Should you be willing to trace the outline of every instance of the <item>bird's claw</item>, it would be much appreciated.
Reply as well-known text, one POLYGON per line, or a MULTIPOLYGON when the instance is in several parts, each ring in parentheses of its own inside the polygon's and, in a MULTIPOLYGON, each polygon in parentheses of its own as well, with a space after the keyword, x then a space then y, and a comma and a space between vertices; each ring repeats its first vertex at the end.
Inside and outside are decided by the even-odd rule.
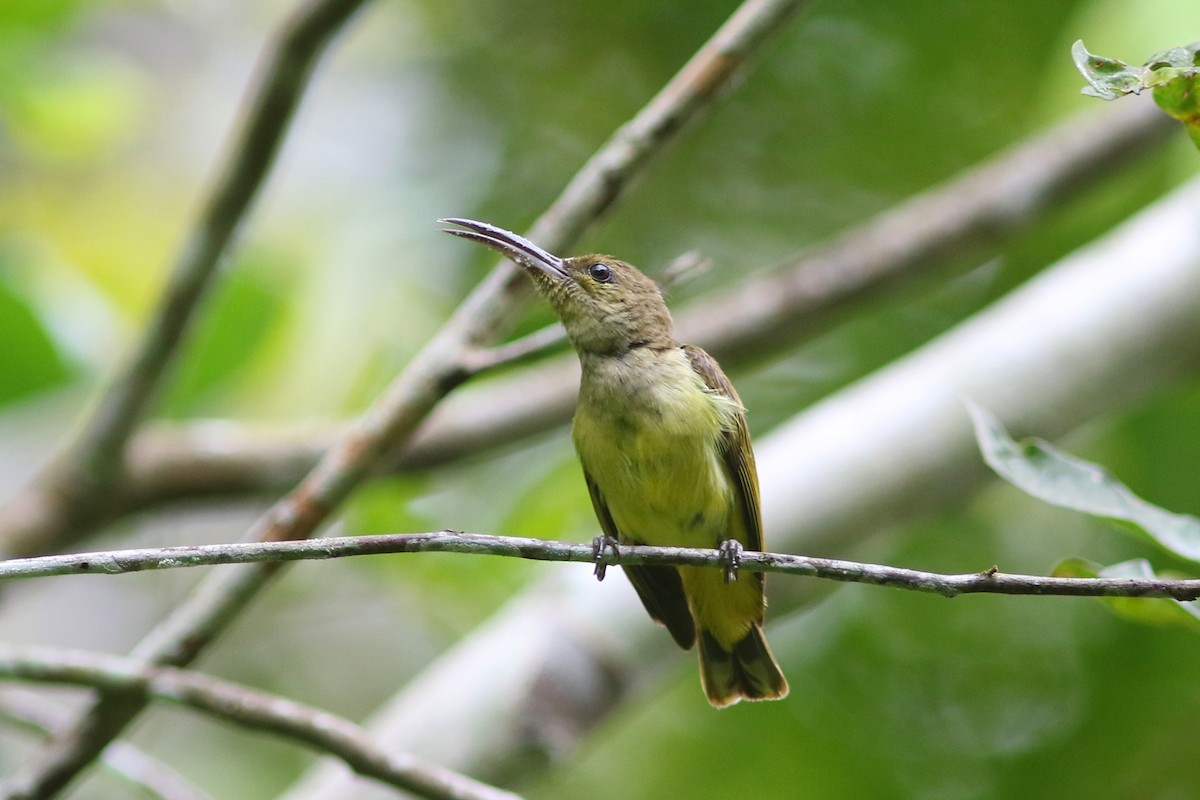
POLYGON ((605 551, 611 549, 613 557, 617 557, 619 554, 617 543, 615 539, 606 535, 601 535, 593 538, 593 560, 595 564, 594 575, 598 581, 603 581, 606 575, 607 564, 605 562, 605 551))
POLYGON ((724 580, 727 585, 737 581, 743 545, 735 539, 726 539, 719 544, 718 549, 720 555, 719 559, 724 568, 724 580))

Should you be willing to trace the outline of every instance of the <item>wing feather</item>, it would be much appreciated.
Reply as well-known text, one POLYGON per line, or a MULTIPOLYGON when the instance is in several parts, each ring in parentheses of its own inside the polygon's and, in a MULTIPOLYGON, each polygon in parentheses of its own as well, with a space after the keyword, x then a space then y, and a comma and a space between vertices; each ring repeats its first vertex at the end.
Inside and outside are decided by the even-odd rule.
POLYGON ((723 452, 727 466, 734 480, 738 496, 738 501, 744 521, 747 539, 743 544, 750 550, 762 551, 763 544, 760 496, 756 468, 744 411, 736 391, 715 360, 700 347, 684 344, 683 348, 689 359, 693 368, 711 390, 734 401, 739 407, 734 427, 724 433, 723 452))
MULTIPOLYGON (((622 568, 633 586, 647 611, 654 620, 666 626, 675 641, 684 649, 690 649, 695 643, 695 624, 687 602, 679 572, 676 568, 668 566, 629 565, 622 568)), ((614 522, 600 489, 585 469, 584 474, 596 515, 606 536, 613 540, 631 543, 628 538, 622 538, 614 522)))

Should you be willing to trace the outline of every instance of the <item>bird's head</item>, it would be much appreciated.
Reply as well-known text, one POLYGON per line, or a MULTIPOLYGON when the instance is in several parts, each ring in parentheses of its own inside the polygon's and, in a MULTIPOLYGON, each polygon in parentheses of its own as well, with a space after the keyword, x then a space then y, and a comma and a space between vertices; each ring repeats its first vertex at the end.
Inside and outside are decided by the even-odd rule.
POLYGON ((548 300, 563 323, 574 346, 580 353, 619 354, 635 347, 674 344, 672 321, 658 286, 632 265, 607 255, 596 254, 565 258, 555 256, 515 233, 486 223, 460 218, 438 220, 463 229, 446 229, 449 233, 478 242, 502 254, 522 267, 530 276, 538 290, 548 300))

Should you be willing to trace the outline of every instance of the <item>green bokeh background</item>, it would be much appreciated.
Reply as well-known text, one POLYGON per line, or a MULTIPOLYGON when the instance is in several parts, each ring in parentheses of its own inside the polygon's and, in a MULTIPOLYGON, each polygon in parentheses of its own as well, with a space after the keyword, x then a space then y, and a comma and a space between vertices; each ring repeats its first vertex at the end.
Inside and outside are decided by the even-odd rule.
MULTIPOLYGON (((435 218, 462 214, 521 230, 546 206, 589 154, 647 101, 733 9, 733 2, 400 0, 368 6, 325 60, 276 169, 156 410, 159 419, 226 418, 251 423, 331 422, 361 411, 432 334, 492 261, 438 233, 435 218)), ((771 624, 770 636, 794 688, 787 702, 714 713, 701 701, 692 656, 680 654, 645 701, 616 711, 576 752, 520 785, 530 797, 1093 798, 1187 798, 1200 792, 1194 721, 1200 713, 1200 637, 1194 629, 1136 627, 1089 600, 989 597, 946 600, 852 586, 771 624)), ((1081 97, 1068 49, 1073 40, 1129 61, 1200 37, 1200 6, 1168 0, 1134 3, 1115 0, 826 0, 784 34, 737 92, 660 161, 580 247, 618 253, 654 272, 684 251, 699 250, 715 267, 671 296, 676 305, 770 266, 1096 101, 1081 97)), ((146 320, 234 123, 263 40, 293 4, 223 0, 6 0, 0 4, 0 497, 10 496, 56 451, 146 320)), ((434 555, 292 567, 203 663, 202 668, 361 718, 530 581, 562 566, 434 555)), ((855 309, 845 323, 784 356, 734 376, 758 436, 822 397, 937 335, 1195 172, 1195 151, 1183 135, 1099 191, 1054 211, 995 258, 855 309)), ((530 442, 427 473, 380 481, 359 492, 333 532, 460 529, 584 540, 596 526, 563 429, 530 442)), ((1105 563, 1158 554, 1093 522, 1045 507, 997 484, 942 515, 883 534, 841 555, 954 572, 999 562, 1012 571, 1044 572, 1071 554, 1105 563)), ((200 578, 197 572, 45 581, 5 593, 0 637, 124 652, 200 578)), ((1127 415, 1093 421, 1065 444, 1108 466, 1142 496, 1171 509, 1199 514, 1200 382, 1174 386, 1127 415)), ((272 798, 306 768, 310 754, 176 711, 154 709, 132 736, 217 797, 272 798)), ((266 500, 170 508, 114 525, 97 547, 234 541, 266 500)), ((0 773, 12 769, 31 748, 26 734, 0 733, 0 773)), ((84 784, 79 798, 134 796, 102 775, 84 784)), ((522 331, 550 320, 538 307, 522 318, 522 331)))

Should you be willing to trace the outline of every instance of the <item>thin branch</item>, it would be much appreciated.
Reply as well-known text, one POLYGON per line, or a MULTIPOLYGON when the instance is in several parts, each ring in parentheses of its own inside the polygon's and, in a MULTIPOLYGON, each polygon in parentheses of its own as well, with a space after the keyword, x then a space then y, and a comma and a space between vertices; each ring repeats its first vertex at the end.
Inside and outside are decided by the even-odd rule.
POLYGON ((489 347, 469 350, 463 355, 464 368, 471 377, 505 366, 513 365, 536 357, 564 344, 567 340, 565 328, 559 323, 553 323, 507 343, 489 347))
POLYGON ((278 735, 337 757, 362 776, 373 778, 393 787, 433 800, 519 800, 518 796, 445 769, 408 754, 389 752, 377 746, 363 729, 345 718, 295 701, 186 670, 147 666, 133 659, 85 651, 34 646, 0 645, 0 678, 86 686, 111 694, 134 694, 191 708, 233 725, 278 735))
MULTIPOLYGON (((579 171, 556 201, 529 230, 530 238, 552 251, 565 251, 591 223, 608 211, 640 174, 648 161, 661 152, 737 86, 739 76, 796 15, 812 4, 810 0, 744 0, 729 18, 650 102, 615 134, 579 171)), ((506 270, 502 280, 527 290, 527 281, 515 270, 506 270)))
MULTIPOLYGON (((1118 178, 1119 168, 1152 151, 1174 127, 1151 103, 1129 103, 1082 114, 1001 153, 972 170, 838 236, 836 240, 755 280, 753 291, 734 286, 677 313, 681 336, 719 354, 724 367, 735 370, 769 352, 788 347, 830 325, 833 317, 854 301, 953 262, 963 263, 1033 227, 1051 207, 1094 188, 1095 180, 1118 178)), ((262 429, 225 422, 151 427, 136 437, 130 458, 128 512, 181 498, 275 492, 295 484, 337 437, 336 429, 262 429)), ((545 431, 571 418, 578 375, 573 356, 546 363, 478 389, 467 389, 443 403, 389 466, 398 471, 428 468, 545 431)), ((552 328, 493 350, 474 351, 466 368, 470 372, 525 357, 553 337, 552 328)))
MULTIPOLYGON (((142 795, 158 800, 212 800, 211 796, 203 792, 192 783, 170 767, 129 743, 117 741, 110 744, 100 757, 103 766, 142 795)), ((0 719, 37 735, 44 736, 59 727, 70 715, 67 711, 48 704, 45 700, 27 692, 20 694, 6 692, 0 699, 0 719)))
POLYGON ((365 0, 311 0, 283 26, 268 58, 240 129, 201 212, 181 248, 163 296, 133 355, 117 372, 76 443, 12 505, 17 509, 0 519, 0 527, 7 528, 5 545, 9 553, 47 552, 69 546, 91 530, 95 518, 107 519, 119 510, 126 449, 135 428, 146 416, 163 378, 215 278, 218 267, 272 167, 294 113, 308 85, 314 67, 329 43, 365 0))
MULTIPOLYGON (((320 55, 364 0, 309 0, 283 24, 271 46, 253 97, 248 101, 245 122, 200 219, 185 244, 163 300, 137 354, 116 379, 75 448, 46 477, 13 502, 9 518, 8 552, 40 552, 60 548, 74 536, 91 531, 95 520, 106 520, 121 504, 124 460, 129 436, 145 414, 166 369, 213 278, 217 266, 266 177, 320 55)), ((122 719, 119 714, 86 716, 80 725, 66 728, 50 740, 24 771, 10 778, 0 787, 0 794, 9 798, 45 798, 56 794, 102 751, 137 711, 122 719)))
MULTIPOLYGON (((241 543, 118 550, 0 561, 0 581, 77 574, 123 574, 142 571, 216 565, 333 559, 358 556, 426 552, 445 552, 615 566, 624 565, 695 566, 725 569, 720 550, 711 549, 621 545, 616 554, 609 549, 597 560, 592 545, 543 539, 441 531, 437 532, 324 538, 297 541, 241 543)), ((1048 596, 1165 598, 1186 601, 1200 599, 1200 579, 1176 580, 1054 577, 1003 573, 993 566, 979 572, 946 574, 852 561, 780 553, 744 551, 739 567, 746 572, 780 573, 843 582, 861 583, 938 594, 947 597, 977 593, 1048 596)))
POLYGON ((822 332, 848 306, 892 287, 900 280, 911 281, 957 261, 967 269, 1043 219, 1068 198, 1093 192, 1096 178, 1116 179, 1115 167, 1158 149, 1175 132, 1172 123, 1153 103, 1140 103, 1120 113, 1085 113, 1066 120, 1041 135, 1021 143, 961 174, 939 188, 916 195, 870 220, 868 224, 845 231, 817 251, 794 258, 763 277, 741 282, 730 292, 690 306, 679 322, 682 336, 708 347, 719 359, 740 362, 758 360, 787 348, 779 345, 822 332))
MULTIPOLYGON (((309 537, 385 457, 402 446, 433 407, 467 376, 463 356, 498 339, 529 289, 527 280, 511 264, 502 263, 468 296, 445 325, 356 424, 328 451, 296 489, 276 503, 251 529, 246 538, 263 542, 309 537)), ((745 65, 806 5, 806 0, 746 0, 667 85, 632 120, 618 130, 585 165, 533 227, 531 235, 550 249, 564 249, 592 222, 611 207, 646 166, 728 90, 745 65)), ((279 563, 262 563, 214 574, 134 649, 133 656, 146 663, 181 666, 189 663, 218 636, 277 571, 279 563)), ((139 713, 145 702, 114 696, 100 699, 75 726, 54 739, 26 770, 5 785, 10 797, 47 797, 70 781, 139 713)))
MULTIPOLYGON (((929 514, 956 507, 993 476, 983 466, 963 404, 964 396, 985 404, 1012 429, 1060 438, 1090 420, 1105 419, 1145 405, 1174 387, 1192 385, 1200 367, 1200 182, 1192 180, 924 346, 795 415, 755 441, 767 546, 792 552, 845 554, 867 539, 906 528, 929 514)), ((528 767, 531 752, 562 759, 604 722, 619 713, 648 686, 646 666, 667 656, 674 644, 646 621, 637 593, 597 584, 584 569, 556 568, 510 600, 383 703, 368 725, 380 741, 398 749, 446 754, 445 766, 472 773, 500 774, 528 767), (558 683, 571 686, 570 706, 546 714, 539 688, 558 683), (515 638, 529 643, 525 649, 510 646, 515 638)), ((374 796, 339 771, 316 764, 286 795, 287 800, 360 800, 374 796)), ((776 620, 809 602, 818 583, 777 580, 768 615, 776 620)))
MULTIPOLYGON (((464 378, 464 356, 499 334, 528 281, 508 263, 502 263, 463 303, 434 339, 419 353, 383 395, 327 453, 293 492, 279 501, 251 529, 248 539, 271 541, 307 538, 388 453, 403 444, 432 407, 464 378)), ((748 0, 664 89, 589 161, 534 228, 544 231, 538 238, 553 247, 572 238, 613 203, 623 187, 643 171, 651 155, 659 152, 716 99, 751 53, 762 46, 804 3, 799 0, 748 0)), ((139 653, 162 663, 188 663, 275 570, 268 564, 265 569, 225 573, 226 579, 209 585, 139 646, 139 653)))

